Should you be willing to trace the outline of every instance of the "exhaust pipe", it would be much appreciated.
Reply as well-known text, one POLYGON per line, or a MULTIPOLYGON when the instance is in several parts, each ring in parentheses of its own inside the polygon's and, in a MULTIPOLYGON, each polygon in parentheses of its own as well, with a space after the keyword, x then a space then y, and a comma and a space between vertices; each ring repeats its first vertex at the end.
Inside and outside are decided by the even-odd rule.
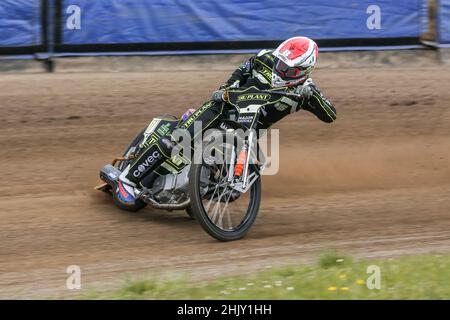
POLYGON ((154 200, 148 197, 145 197, 141 198, 140 196, 140 199, 158 209, 162 209, 171 211, 174 210, 182 210, 187 208, 188 207, 189 207, 191 201, 188 198, 186 201, 179 204, 161 204, 154 200))

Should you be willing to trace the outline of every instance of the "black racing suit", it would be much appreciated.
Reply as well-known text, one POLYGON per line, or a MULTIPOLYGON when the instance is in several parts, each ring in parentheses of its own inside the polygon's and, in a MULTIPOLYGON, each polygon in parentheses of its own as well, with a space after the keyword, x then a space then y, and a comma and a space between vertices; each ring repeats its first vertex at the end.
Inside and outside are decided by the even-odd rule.
MULTIPOLYGON (((303 109, 312 112, 321 120, 328 123, 333 122, 336 118, 336 111, 332 104, 324 97, 317 87, 313 86, 313 92, 310 98, 303 98, 289 105, 285 104, 270 105, 265 107, 265 111, 259 118, 260 123, 257 129, 264 129, 269 127, 289 114, 303 109)), ((251 58, 241 66, 235 70, 229 80, 220 88, 225 88, 238 85, 240 89, 254 86, 262 90, 272 89, 272 70, 274 63, 274 57, 271 50, 263 50, 251 58)), ((126 178, 135 183, 139 183, 151 173, 159 175, 167 173, 159 166, 170 158, 172 145, 170 135, 170 131, 167 134, 148 146, 132 164, 126 178)), ((205 103, 192 114, 186 121, 175 124, 172 129, 186 129, 194 138, 194 121, 201 121, 203 131, 213 127, 227 114, 227 108, 231 107, 224 102, 217 102, 210 100, 205 103)), ((284 87, 286 91, 294 91, 296 88, 288 87, 284 87)), ((176 163, 169 163, 174 169, 178 169, 176 163)))

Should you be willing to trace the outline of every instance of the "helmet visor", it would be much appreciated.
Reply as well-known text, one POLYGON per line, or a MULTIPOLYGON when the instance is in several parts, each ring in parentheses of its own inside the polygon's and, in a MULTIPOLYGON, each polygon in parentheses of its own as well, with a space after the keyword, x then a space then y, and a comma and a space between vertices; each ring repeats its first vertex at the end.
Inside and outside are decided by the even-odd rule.
POLYGON ((282 79, 287 80, 294 80, 299 79, 305 76, 306 74, 306 69, 299 67, 290 67, 285 63, 279 59, 278 60, 275 65, 275 69, 277 73, 282 79))

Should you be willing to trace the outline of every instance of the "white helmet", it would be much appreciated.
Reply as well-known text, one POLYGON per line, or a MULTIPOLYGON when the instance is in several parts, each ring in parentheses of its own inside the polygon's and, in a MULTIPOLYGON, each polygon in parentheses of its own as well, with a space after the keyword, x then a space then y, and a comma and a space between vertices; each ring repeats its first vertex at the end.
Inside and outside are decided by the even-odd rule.
POLYGON ((307 79, 314 68, 317 61, 319 49, 316 43, 312 40, 306 37, 294 37, 285 41, 275 49, 272 54, 275 58, 272 76, 272 85, 276 87, 287 86, 295 86, 303 83, 307 79))

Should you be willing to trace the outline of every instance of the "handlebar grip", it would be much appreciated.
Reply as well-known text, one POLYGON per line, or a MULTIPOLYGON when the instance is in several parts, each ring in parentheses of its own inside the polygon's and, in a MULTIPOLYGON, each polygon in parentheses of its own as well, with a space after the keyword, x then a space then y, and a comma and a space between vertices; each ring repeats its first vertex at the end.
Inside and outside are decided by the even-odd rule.
POLYGON ((223 96, 223 100, 226 102, 229 102, 229 99, 228 90, 224 90, 223 96))

